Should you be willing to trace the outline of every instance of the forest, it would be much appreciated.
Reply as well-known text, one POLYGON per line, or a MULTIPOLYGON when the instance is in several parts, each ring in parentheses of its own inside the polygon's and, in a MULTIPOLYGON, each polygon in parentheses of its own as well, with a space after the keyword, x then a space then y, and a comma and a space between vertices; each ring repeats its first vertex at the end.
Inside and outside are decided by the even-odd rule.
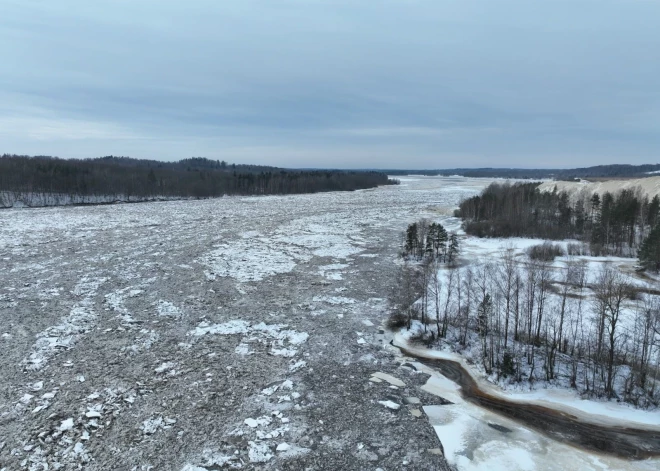
POLYGON ((639 190, 624 189, 615 194, 579 194, 571 198, 566 192, 542 192, 538 190, 539 183, 494 184, 489 185, 480 195, 462 201, 455 215, 464 219, 463 226, 467 234, 483 237, 528 237, 560 240, 573 239, 582 242, 582 246, 573 246, 576 255, 612 255, 628 257, 639 257, 643 266, 656 270, 660 265, 660 231, 659 224, 660 199, 657 195, 650 199, 639 190))
POLYGON ((135 159, 111 156, 93 159, 63 159, 45 156, 22 156, 5 154, 0 157, 0 207, 27 206, 46 206, 66 204, 86 204, 146 201, 164 199, 216 197, 226 195, 265 195, 311 193, 330 191, 350 191, 397 183, 385 174, 375 171, 293 170, 261 166, 229 164, 223 161, 216 161, 203 158, 193 158, 172 162, 135 159))
POLYGON ((613 194, 541 192, 538 183, 493 183, 476 196, 463 200, 455 213, 468 236, 505 239, 497 251, 482 258, 478 249, 467 257, 459 258, 458 241, 448 264, 446 254, 449 246, 447 233, 440 223, 421 220, 409 226, 403 236, 401 255, 404 259, 390 296, 392 311, 390 326, 417 329, 415 338, 437 348, 447 345, 477 365, 491 380, 504 386, 536 383, 573 388, 583 395, 622 400, 643 407, 660 406, 658 383, 660 376, 660 291, 652 274, 660 269, 660 198, 647 196, 639 189, 626 189, 613 194), (622 271, 610 256, 639 258, 638 273, 622 271), (539 239, 539 244, 529 245, 530 239, 539 239), (439 240, 440 251, 433 250, 439 240))
MULTIPOLYGON (((605 263, 590 264, 585 258, 566 256, 560 258, 536 256, 554 245, 548 242, 529 247, 526 251, 512 245, 501 246, 497 254, 481 258, 474 253, 462 258, 455 254, 456 262, 449 264, 429 251, 408 252, 408 231, 404 234, 401 253, 405 262, 398 269, 388 300, 391 308, 390 327, 414 329, 413 339, 434 348, 448 346, 474 364, 492 381, 506 387, 540 384, 574 389, 586 397, 614 398, 643 407, 658 406, 660 402, 658 387, 660 356, 660 292, 646 285, 640 285, 614 265, 605 263)), ((418 227, 430 227, 432 223, 423 220, 416 223, 418 227)))

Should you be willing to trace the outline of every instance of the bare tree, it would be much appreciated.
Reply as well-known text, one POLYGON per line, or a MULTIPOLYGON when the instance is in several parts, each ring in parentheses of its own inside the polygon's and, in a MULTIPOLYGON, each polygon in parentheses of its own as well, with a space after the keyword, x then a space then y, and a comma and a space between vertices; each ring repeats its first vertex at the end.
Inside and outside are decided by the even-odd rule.
POLYGON ((496 283, 505 304, 504 311, 504 326, 503 330, 504 340, 503 348, 506 350, 508 344, 509 324, 515 285, 515 281, 517 273, 517 266, 515 256, 514 247, 510 246, 504 249, 501 258, 501 262, 498 266, 498 275, 496 278, 496 283))
POLYGON ((548 263, 544 261, 539 262, 532 262, 538 265, 538 278, 536 299, 537 313, 536 325, 537 329, 535 337, 535 344, 540 345, 540 334, 545 306, 550 286, 553 280, 552 275, 552 271, 548 263))
POLYGON ((412 320, 417 314, 417 309, 415 302, 422 297, 424 291, 419 271, 415 266, 404 260, 404 263, 396 270, 394 284, 389 294, 388 299, 390 305, 395 315, 402 317, 407 328, 410 329, 412 320))
POLYGON ((622 305, 624 301, 633 297, 633 290, 631 286, 620 272, 608 265, 604 265, 601 270, 594 288, 595 296, 601 309, 603 314, 603 322, 606 326, 607 332, 608 347, 607 366, 607 376, 605 390, 609 397, 614 397, 613 383, 614 375, 614 363, 616 352, 616 343, 619 337, 617 329, 619 322, 621 313, 622 305))
POLYGON ((460 344, 464 346, 466 345, 469 326, 470 315, 473 303, 474 283, 474 273, 471 267, 462 268, 462 283, 460 283, 461 290, 465 292, 465 302, 462 307, 460 312, 459 312, 461 324, 459 330, 460 344))
POLYGON ((438 257, 435 257, 431 265, 432 269, 428 290, 433 301, 437 334, 438 338, 441 336, 440 317, 440 308, 442 284, 438 257))
POLYGON ((447 271, 447 280, 445 284, 446 288, 445 290, 446 294, 443 312, 443 318, 441 336, 444 338, 446 335, 449 322, 450 314, 450 305, 454 291, 456 288, 456 275, 455 270, 451 269, 447 271))

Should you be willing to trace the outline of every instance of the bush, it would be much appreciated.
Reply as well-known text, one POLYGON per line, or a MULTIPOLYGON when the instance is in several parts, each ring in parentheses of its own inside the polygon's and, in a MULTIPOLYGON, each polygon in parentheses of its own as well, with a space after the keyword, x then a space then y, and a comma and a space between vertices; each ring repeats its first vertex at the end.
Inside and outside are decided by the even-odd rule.
POLYGON ((414 333, 410 335, 408 340, 411 345, 423 345, 430 348, 435 340, 435 336, 432 330, 424 331, 420 330, 420 331, 414 333))
POLYGON ((504 353, 500 372, 503 377, 506 378, 515 374, 515 364, 513 355, 507 350, 504 353))
POLYGON ((601 244, 595 243, 591 243, 590 246, 590 252, 592 256, 598 257, 603 256, 607 256, 608 252, 605 247, 601 244))
POLYGON ((553 244, 549 242, 545 242, 541 244, 529 247, 526 252, 529 258, 533 260, 544 261, 548 262, 553 261, 556 257, 565 255, 564 249, 558 244, 553 244))
POLYGON ((407 316, 401 312, 395 311, 389 317, 386 322, 386 326, 391 330, 396 330, 406 326, 407 324, 407 316))
POLYGON ((588 246, 583 243, 568 243, 567 246, 567 251, 568 255, 575 256, 589 256, 590 252, 588 246))

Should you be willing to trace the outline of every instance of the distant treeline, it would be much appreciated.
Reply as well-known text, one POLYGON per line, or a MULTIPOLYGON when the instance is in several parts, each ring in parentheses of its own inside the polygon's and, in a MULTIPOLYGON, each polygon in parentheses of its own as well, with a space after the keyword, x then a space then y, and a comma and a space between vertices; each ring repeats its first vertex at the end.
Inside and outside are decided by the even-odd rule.
POLYGON ((462 201, 456 214, 464 219, 464 228, 468 234, 484 237, 528 237, 552 239, 575 239, 589 244, 590 252, 594 255, 612 254, 622 256, 635 256, 649 234, 659 224, 660 199, 655 195, 651 200, 639 190, 624 189, 614 194, 607 192, 601 195, 580 194, 571 200, 566 192, 542 192, 538 190, 539 183, 518 183, 514 184, 492 184, 479 195, 462 201))
POLYGON ((594 178, 622 178, 658 176, 648 173, 660 170, 660 164, 632 165, 620 165, 603 165, 590 167, 570 169, 535 169, 513 168, 465 168, 443 169, 411 170, 382 170, 390 175, 407 175, 411 174, 433 176, 450 176, 455 175, 478 178, 505 178, 528 179, 544 179, 553 178, 557 180, 568 180, 594 178))
POLYGON ((190 158, 175 162, 154 161, 111 156, 93 159, 63 159, 45 156, 34 157, 4 154, 0 159, 0 207, 11 207, 16 205, 37 206, 141 201, 162 199, 215 197, 226 195, 265 195, 310 193, 332 191, 349 191, 396 183, 384 173, 373 171, 301 171, 262 166, 229 164, 204 158, 190 158))

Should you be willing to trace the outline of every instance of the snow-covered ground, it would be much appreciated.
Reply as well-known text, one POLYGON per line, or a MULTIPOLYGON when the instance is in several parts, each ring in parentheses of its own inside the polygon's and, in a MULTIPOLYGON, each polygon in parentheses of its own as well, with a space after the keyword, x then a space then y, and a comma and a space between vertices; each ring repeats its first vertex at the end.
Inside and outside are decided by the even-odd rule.
MULTIPOLYGON (((579 182, 561 181, 546 181, 539 187, 541 191, 552 191, 556 186, 559 191, 565 191, 572 195, 576 195, 581 192, 585 192, 588 195, 595 193, 602 194, 606 192, 615 193, 623 189, 639 189, 650 198, 656 195, 660 194, 660 177, 654 175, 646 178, 626 179, 606 180, 595 182, 591 182, 584 180, 579 182)), ((660 172, 651 172, 648 174, 656 174, 660 172)))

